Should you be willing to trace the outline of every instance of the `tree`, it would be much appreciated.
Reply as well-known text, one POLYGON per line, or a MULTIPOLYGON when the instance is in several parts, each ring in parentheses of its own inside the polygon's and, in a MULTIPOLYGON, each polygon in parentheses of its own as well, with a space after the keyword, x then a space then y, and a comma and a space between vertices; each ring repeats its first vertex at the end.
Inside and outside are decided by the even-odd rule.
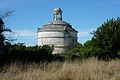
POLYGON ((77 44, 76 48, 73 49, 62 54, 66 59, 74 59, 79 57, 83 57, 82 54, 83 48, 84 48, 82 44, 81 43, 77 43, 77 44))
POLYGON ((105 22, 98 28, 97 29, 97 30, 93 32, 93 37, 92 39, 94 47, 98 49, 99 52, 97 52, 98 54, 97 56, 101 58, 113 58, 119 56, 117 55, 120 50, 120 18, 116 18, 118 19, 110 19, 105 22))
POLYGON ((6 11, 5 13, 0 15, 0 53, 3 53, 5 46, 5 41, 7 40, 4 34, 3 33, 7 31, 7 32, 11 32, 11 30, 5 27, 3 19, 9 16, 11 16, 9 15, 13 12, 11 11, 6 11))
POLYGON ((82 54, 84 58, 88 58, 89 57, 94 56, 94 51, 93 50, 94 48, 92 40, 89 40, 85 42, 84 45, 83 53, 82 54))
POLYGON ((0 52, 3 52, 4 42, 4 38, 3 33, 2 35, 4 23, 2 19, 0 19, 0 52))

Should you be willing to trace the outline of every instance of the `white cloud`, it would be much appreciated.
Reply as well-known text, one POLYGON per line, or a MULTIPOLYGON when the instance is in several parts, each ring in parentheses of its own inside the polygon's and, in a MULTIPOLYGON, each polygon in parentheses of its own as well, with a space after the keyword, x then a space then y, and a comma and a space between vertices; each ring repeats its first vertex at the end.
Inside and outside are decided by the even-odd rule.
POLYGON ((91 36, 93 35, 89 34, 95 30, 97 29, 91 28, 90 29, 86 29, 78 30, 78 37, 93 37, 91 36))
POLYGON ((89 32, 83 31, 85 32, 78 32, 78 37, 82 37, 87 36, 91 33, 89 32))
POLYGON ((17 37, 36 37, 36 32, 29 30, 13 30, 13 35, 17 37))

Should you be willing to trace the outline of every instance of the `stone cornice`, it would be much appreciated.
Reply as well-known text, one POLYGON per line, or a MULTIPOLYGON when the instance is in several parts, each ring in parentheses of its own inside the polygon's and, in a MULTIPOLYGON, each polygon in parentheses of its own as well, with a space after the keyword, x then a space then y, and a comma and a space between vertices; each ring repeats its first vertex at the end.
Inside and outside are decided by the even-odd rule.
POLYGON ((75 39, 76 38, 77 40, 77 37, 61 37, 55 36, 53 37, 38 37, 38 39, 41 38, 63 38, 61 39, 66 38, 74 38, 75 39))

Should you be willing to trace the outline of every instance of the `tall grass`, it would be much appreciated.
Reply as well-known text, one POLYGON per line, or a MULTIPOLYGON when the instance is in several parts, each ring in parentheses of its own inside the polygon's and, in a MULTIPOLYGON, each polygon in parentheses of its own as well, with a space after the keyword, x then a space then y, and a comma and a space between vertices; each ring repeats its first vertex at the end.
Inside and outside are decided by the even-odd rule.
POLYGON ((9 64, 11 65, 6 65, 0 73, 0 80, 120 80, 120 60, 114 60, 107 62, 103 61, 99 61, 96 59, 93 58, 89 59, 81 61, 71 61, 59 62, 55 62, 47 63, 47 62, 36 64, 29 64, 23 65, 19 63, 9 64))

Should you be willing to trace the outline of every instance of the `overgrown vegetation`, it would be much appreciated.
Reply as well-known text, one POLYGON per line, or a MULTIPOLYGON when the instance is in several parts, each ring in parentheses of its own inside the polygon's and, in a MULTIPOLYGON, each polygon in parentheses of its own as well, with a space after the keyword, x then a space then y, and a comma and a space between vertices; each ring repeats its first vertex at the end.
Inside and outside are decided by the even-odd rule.
POLYGON ((15 44, 11 46, 7 52, 8 53, 0 54, 0 65, 3 66, 6 64, 9 64, 15 62, 20 62, 24 64, 34 63, 32 62, 37 63, 44 61, 48 61, 51 62, 49 61, 54 60, 54 58, 52 54, 51 54, 53 49, 55 48, 52 46, 51 47, 47 45, 42 46, 41 48, 41 46, 37 47, 39 46, 26 47, 25 45, 18 43, 20 44, 15 44))
POLYGON ((92 59, 87 59, 82 61, 76 60, 78 61, 68 62, 69 61, 61 62, 57 62, 45 63, 47 62, 36 64, 31 64, 23 65, 19 63, 16 63, 5 66, 1 72, 0 73, 0 79, 3 80, 120 80, 120 60, 114 60, 107 62, 98 60, 94 58, 90 58, 92 59))

